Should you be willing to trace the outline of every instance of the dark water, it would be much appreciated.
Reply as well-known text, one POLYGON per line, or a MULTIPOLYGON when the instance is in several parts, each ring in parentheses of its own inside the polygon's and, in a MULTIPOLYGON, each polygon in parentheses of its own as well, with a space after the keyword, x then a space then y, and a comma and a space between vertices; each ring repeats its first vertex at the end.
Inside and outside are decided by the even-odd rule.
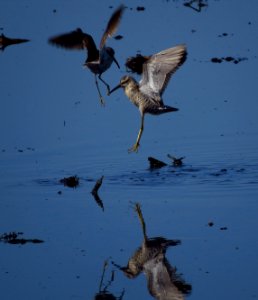
MULTIPOLYGON (((118 31, 124 38, 120 40, 110 40, 109 45, 115 48, 121 67, 126 58, 139 50, 144 54, 151 54, 180 43, 186 43, 189 53, 187 61, 173 77, 164 95, 164 101, 179 108, 179 112, 158 117, 147 116, 139 154, 128 154, 127 149, 134 143, 141 119, 136 108, 131 105, 121 91, 106 99, 106 107, 100 107, 92 74, 80 67, 84 59, 84 53, 67 51, 48 46, 47 41, 49 36, 71 30, 79 26, 99 40, 112 10, 109 6, 118 7, 119 1, 97 3, 93 1, 62 2, 2 1, 0 15, 0 29, 6 36, 32 39, 28 43, 7 47, 0 55, 1 74, 0 147, 0 257, 1 299, 102 299, 192 299, 254 299, 258 298, 257 281, 257 257, 258 139, 256 70, 257 66, 257 1, 203 1, 209 5, 198 12, 182 4, 188 1, 158 1, 154 3, 130 1, 118 31), (143 265, 139 259, 137 273, 125 272, 129 259, 132 268, 136 252, 152 250, 153 256, 143 265), (60 183, 61 178, 77 175, 79 179, 79 187, 70 188, 60 183), (147 238, 144 243, 143 229, 135 209, 135 202, 140 204, 146 227, 147 238), (150 155, 168 164, 160 169, 150 169, 148 159, 150 155), (10 244, 3 234, 24 233, 17 236, 28 243, 10 244), (174 167, 167 154, 179 157, 185 156, 183 167, 174 167), (97 198, 90 193, 100 176, 105 176, 97 198), (211 58, 243 58, 237 64, 228 59, 222 59, 220 63, 213 63, 211 58), (180 244, 172 246, 154 237, 173 241, 180 240, 180 244), (102 282, 101 277, 105 260, 107 264, 102 282), (44 243, 33 243, 36 238, 44 243), (137 6, 146 7, 137 11, 137 6)), ((103 76, 114 87, 125 72, 124 66, 119 72, 113 65, 103 76)))

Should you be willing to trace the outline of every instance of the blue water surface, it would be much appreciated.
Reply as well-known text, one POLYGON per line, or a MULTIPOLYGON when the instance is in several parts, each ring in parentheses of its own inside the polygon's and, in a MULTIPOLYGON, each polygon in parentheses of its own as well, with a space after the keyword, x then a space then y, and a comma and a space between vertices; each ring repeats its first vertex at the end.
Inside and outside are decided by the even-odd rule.
MULTIPOLYGON (((0 265, 1 299, 102 299, 105 293, 118 299, 224 299, 256 299, 258 295, 257 283, 258 173, 258 116, 257 59, 258 5, 256 0, 240 1, 201 1, 205 6, 198 12, 185 4, 191 1, 123 1, 127 7, 117 32, 124 37, 120 40, 108 39, 108 45, 114 47, 121 70, 114 65, 102 76, 113 88, 126 73, 125 60, 138 52, 148 55, 182 43, 187 44, 188 59, 173 77, 164 94, 164 103, 180 108, 178 112, 159 116, 147 115, 139 153, 127 153, 135 141, 140 124, 140 115, 121 90, 107 97, 104 85, 99 85, 106 101, 106 106, 101 108, 92 73, 82 67, 87 54, 79 51, 69 51, 53 47, 46 42, 50 36, 69 31, 79 27, 93 35, 98 44, 110 16, 121 1, 1 1, 0 13, 0 32, 9 37, 31 39, 28 43, 10 46, 0 53, 1 78, 0 83, 0 229, 0 265), (181 241, 180 245, 170 247, 152 261, 156 269, 150 264, 135 278, 128 278, 117 266, 125 266, 138 248, 145 243, 142 228, 135 210, 135 202, 141 205, 148 238, 160 237, 181 241), (162 283, 157 261, 162 256, 160 269, 169 263, 171 275, 175 273, 191 288, 187 293, 175 287, 175 274, 170 279, 171 294, 155 294, 147 269, 152 269, 162 283), (22 232, 22 238, 39 239, 44 243, 8 244, 3 238, 3 233, 22 232), (79 179, 79 187, 70 188, 60 183, 61 178, 77 175, 79 179), (168 165, 160 169, 150 169, 149 155, 164 162, 168 165), (91 191, 100 176, 104 176, 98 199, 93 198, 91 191), (175 167, 166 154, 184 158, 182 167, 175 167), (238 63, 224 60, 220 63, 213 63, 211 59, 233 57, 238 63), (107 264, 102 284, 101 277, 105 260, 107 264)), ((196 9, 198 0, 191 4, 196 9)))

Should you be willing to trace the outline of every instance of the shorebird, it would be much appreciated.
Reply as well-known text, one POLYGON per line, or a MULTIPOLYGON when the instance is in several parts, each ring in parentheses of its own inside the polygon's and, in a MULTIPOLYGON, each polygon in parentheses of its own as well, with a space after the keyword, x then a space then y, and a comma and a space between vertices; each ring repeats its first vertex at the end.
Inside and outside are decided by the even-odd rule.
POLYGON ((142 64, 142 77, 139 83, 132 77, 128 76, 123 76, 117 86, 110 91, 110 94, 119 88, 123 88, 125 93, 132 103, 138 107, 141 115, 141 123, 136 142, 128 151, 130 152, 134 151, 137 152, 140 145, 140 141, 144 128, 144 117, 146 113, 157 115, 169 112, 177 111, 179 109, 163 104, 162 96, 173 73, 183 64, 186 59, 187 54, 185 45, 178 45, 174 47, 167 49, 148 57, 144 60, 141 60, 140 64, 142 64))
POLYGON ((105 103, 100 91, 98 82, 97 77, 104 83, 107 89, 108 93, 110 92, 110 87, 101 77, 104 72, 109 69, 113 62, 120 68, 119 64, 115 57, 115 53, 114 49, 110 47, 106 47, 106 41, 108 37, 112 37, 116 31, 125 8, 125 6, 121 5, 115 11, 110 18, 105 31, 101 39, 99 49, 97 47, 92 36, 89 34, 84 32, 79 28, 71 32, 55 36, 49 39, 49 43, 58 46, 68 49, 72 49, 87 50, 87 57, 84 66, 89 68, 91 72, 95 74, 95 82, 98 92, 101 104, 103 105, 105 103))

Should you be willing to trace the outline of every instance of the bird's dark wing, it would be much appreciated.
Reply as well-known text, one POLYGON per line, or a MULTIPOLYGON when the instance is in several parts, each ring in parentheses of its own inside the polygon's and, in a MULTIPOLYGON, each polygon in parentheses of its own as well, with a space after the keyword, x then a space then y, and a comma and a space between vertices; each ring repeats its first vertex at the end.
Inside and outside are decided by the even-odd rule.
POLYGON ((105 31, 102 37, 100 44, 100 49, 102 49, 105 44, 108 37, 112 37, 113 35, 116 31, 121 19, 122 15, 124 11, 125 7, 124 5, 120 5, 117 9, 112 15, 108 23, 105 31))
POLYGON ((77 29, 71 32, 55 36, 49 39, 49 43, 54 45, 60 47, 70 50, 80 50, 87 49, 88 51, 88 56, 87 60, 92 61, 97 60, 99 57, 99 52, 93 39, 91 35, 88 34, 83 32, 80 28, 77 29))

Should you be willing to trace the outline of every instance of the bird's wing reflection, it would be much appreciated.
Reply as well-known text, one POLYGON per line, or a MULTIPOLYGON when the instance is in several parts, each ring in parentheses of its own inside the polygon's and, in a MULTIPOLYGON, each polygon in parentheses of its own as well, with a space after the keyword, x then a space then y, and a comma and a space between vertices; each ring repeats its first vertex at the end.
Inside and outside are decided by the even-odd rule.
POLYGON ((186 283, 176 272, 176 268, 171 266, 166 257, 166 251, 168 247, 175 246, 181 243, 180 240, 170 240, 163 237, 148 238, 146 232, 146 226, 141 209, 140 205, 136 203, 135 208, 138 215, 142 228, 144 240, 141 246, 135 251, 134 255, 130 258, 126 267, 119 267, 128 278, 136 278, 142 271, 146 276, 148 289, 150 294, 157 299, 162 300, 179 300, 184 299, 185 294, 189 294, 192 288, 191 285, 186 283))

